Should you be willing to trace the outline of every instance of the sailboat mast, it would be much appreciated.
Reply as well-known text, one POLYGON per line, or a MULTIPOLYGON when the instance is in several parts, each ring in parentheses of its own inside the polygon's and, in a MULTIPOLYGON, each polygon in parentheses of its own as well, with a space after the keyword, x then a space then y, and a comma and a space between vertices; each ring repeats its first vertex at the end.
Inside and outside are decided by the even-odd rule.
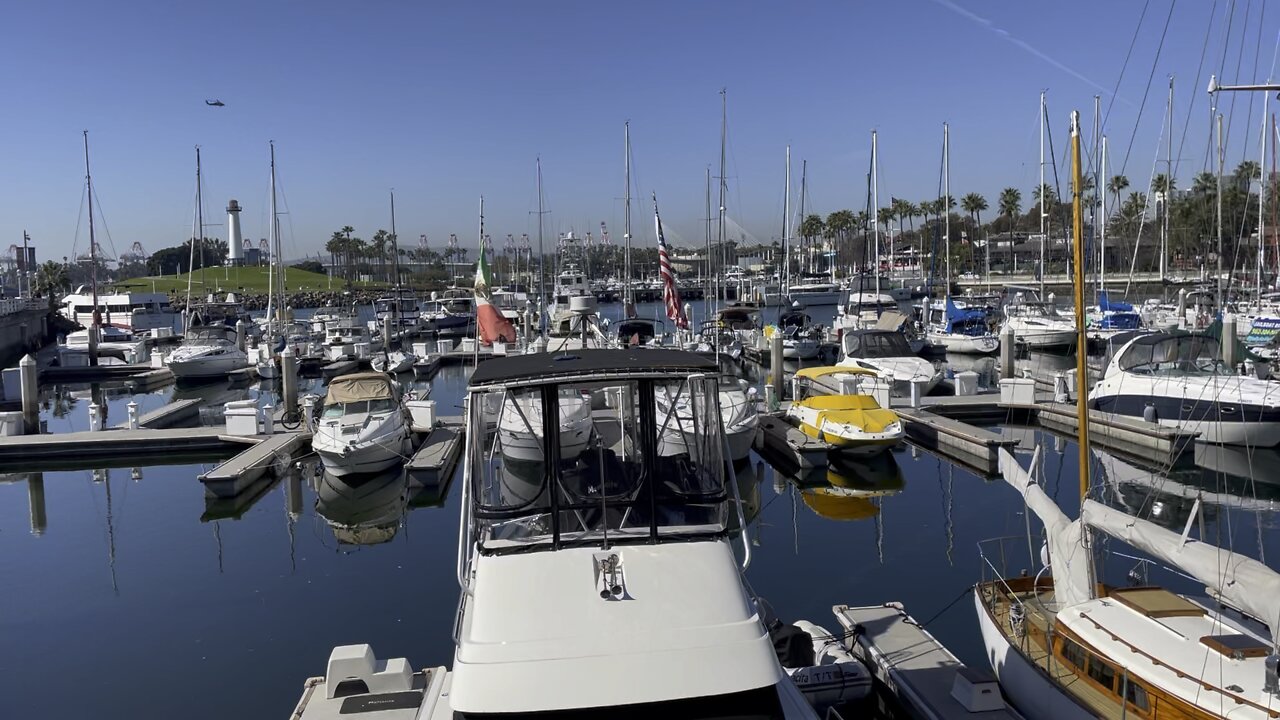
POLYGON ((1105 291, 1106 263, 1106 234, 1108 222, 1108 210, 1106 202, 1107 193, 1103 183, 1107 182, 1107 138, 1104 134, 1101 139, 1101 152, 1100 171, 1101 181, 1095 184, 1095 192, 1099 193, 1101 204, 1100 244, 1099 285, 1100 290, 1105 291))
POLYGON ((631 231, 631 196, 630 192, 631 184, 630 168, 631 155, 628 120, 624 125, 624 255, 624 312, 627 318, 635 317, 635 305, 631 287, 632 278, 631 231))
POLYGON ((785 297, 789 291, 791 222, 790 211, 790 145, 786 146, 786 163, 784 201, 784 215, 782 245, 782 260, 780 276, 780 297, 785 297))
MULTIPOLYGON (((719 200, 718 223, 717 241, 719 246, 720 260, 718 269, 722 271, 726 260, 724 239, 725 227, 725 212, 726 179, 725 175, 726 157, 727 111, 726 91, 723 87, 720 92, 722 103, 722 117, 720 147, 719 200)), ((718 306, 719 298, 719 275, 717 271, 714 275, 716 284, 716 293, 715 300, 718 306)))
MULTIPOLYGON (((802 175, 800 195, 800 202, 801 232, 804 232, 805 209, 807 189, 807 160, 802 160, 802 175)), ((808 244, 807 237, 804 249, 808 260, 808 265, 809 271, 813 271, 812 256, 812 247, 808 244)))
MULTIPOLYGON (((277 221, 276 173, 273 141, 269 141, 271 194, 269 211, 270 219, 270 239, 269 243, 271 255, 269 269, 269 280, 276 285, 275 292, 283 296, 283 290, 276 278, 280 261, 279 252, 279 237, 277 221)), ((282 329, 283 309, 277 301, 274 316, 269 313, 269 317, 274 324, 276 329, 282 329)))
POLYGON ((879 234, 878 207, 878 144, 877 131, 872 130, 871 135, 872 139, 871 162, 871 193, 872 197, 871 220, 873 232, 874 264, 875 290, 877 297, 876 302, 879 302, 880 286, 880 274, 881 270, 879 252, 880 247, 879 234))
POLYGON ((1039 166, 1039 183, 1038 190, 1040 206, 1039 211, 1040 259, 1040 294, 1042 301, 1045 297, 1046 243, 1046 190, 1044 173, 1045 167, 1044 151, 1045 147, 1045 133, 1046 111, 1045 93, 1043 90, 1040 94, 1039 166))
POLYGON ((1166 113, 1167 117, 1166 136, 1167 145, 1166 158, 1166 182, 1163 192, 1161 218, 1161 238, 1159 264, 1159 273, 1162 286, 1166 277, 1169 221, 1169 204, 1172 187, 1172 146, 1173 124, 1173 99, 1174 83, 1173 76, 1170 76, 1166 113))
POLYGON ((544 265, 545 261, 543 224, 544 204, 542 171, 541 171, 540 156, 536 158, 537 176, 538 218, 538 242, 539 256, 538 271, 540 327, 542 327, 545 340, 545 330, 547 325, 545 316, 546 312, 546 297, 544 265))
POLYGON ((395 202, 394 189, 390 189, 391 239, 392 262, 394 279, 394 286, 399 288, 401 282, 401 278, 399 268, 399 260, 395 214, 395 202))
POLYGON ((945 250, 947 255, 946 262, 946 271, 947 275, 946 294, 950 297, 951 282, 952 278, 951 257, 950 215, 949 166, 949 125, 945 121, 943 126, 944 134, 944 194, 942 202, 942 210, 944 217, 945 250))
POLYGON ((1269 93, 1263 93, 1264 97, 1260 138, 1260 149, 1259 178, 1260 182, 1258 214, 1258 246, 1256 262, 1256 273, 1255 282, 1257 297, 1257 305, 1260 311, 1262 299, 1262 270, 1265 254, 1265 221, 1267 165, 1267 116, 1269 100, 1269 93))
POLYGON ((89 158, 89 146, 87 136, 87 130, 83 131, 85 155, 86 179, 86 189, 88 204, 88 221, 91 267, 91 288, 93 309, 91 323, 95 328, 101 325, 101 315, 98 302, 97 269, 98 265, 97 256, 97 246, 94 229, 93 198, 89 158))
POLYGON ((710 164, 706 168, 705 199, 705 246, 706 262, 702 285, 703 289, 703 305, 704 319, 710 317, 711 311, 711 301, 707 292, 711 275, 711 255, 712 239, 711 225, 712 221, 711 214, 711 175, 710 164))
POLYGON ((1087 354, 1083 350, 1087 345, 1084 294, 1083 230, 1083 180, 1080 143, 1080 111, 1073 111, 1071 118, 1071 156, 1073 203, 1072 224, 1073 274, 1073 293, 1076 336, 1076 347, 1080 350, 1076 353, 1078 444, 1081 500, 1087 495, 1090 462, 1089 437, 1087 354))
POLYGON ((1223 312, 1224 282, 1222 275, 1223 265, 1223 217, 1222 190, 1224 166, 1223 133, 1223 116, 1219 113, 1216 118, 1217 138, 1217 191, 1216 206, 1217 222, 1216 305, 1219 313, 1223 312))
POLYGON ((191 313, 191 297, 194 272, 194 264, 196 239, 202 231, 202 214, 200 210, 201 185, 200 150, 196 145, 197 212, 193 220, 193 229, 189 249, 188 277, 187 282, 186 300, 183 312, 183 332, 185 333, 189 330, 191 313))

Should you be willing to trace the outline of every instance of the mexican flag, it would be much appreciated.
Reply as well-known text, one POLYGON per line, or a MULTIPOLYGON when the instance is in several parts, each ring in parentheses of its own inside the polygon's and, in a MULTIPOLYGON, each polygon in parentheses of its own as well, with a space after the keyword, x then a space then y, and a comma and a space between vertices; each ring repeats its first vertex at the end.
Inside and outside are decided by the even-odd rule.
POLYGON ((497 341, 513 343, 517 340, 517 333, 511 322, 502 315, 501 311, 490 302, 491 275, 486 256, 485 248, 482 241, 480 248, 480 255, 475 277, 474 288, 478 334, 480 340, 488 346, 497 341))

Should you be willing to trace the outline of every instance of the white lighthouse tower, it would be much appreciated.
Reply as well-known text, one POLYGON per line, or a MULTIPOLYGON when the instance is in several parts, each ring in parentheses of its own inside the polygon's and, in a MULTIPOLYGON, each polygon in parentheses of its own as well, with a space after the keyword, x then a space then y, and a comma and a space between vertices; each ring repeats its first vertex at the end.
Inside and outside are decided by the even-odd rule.
POLYGON ((228 215, 228 256, 227 265, 242 265, 244 261, 243 241, 241 233, 240 218, 241 207, 236 199, 230 199, 226 208, 228 215))

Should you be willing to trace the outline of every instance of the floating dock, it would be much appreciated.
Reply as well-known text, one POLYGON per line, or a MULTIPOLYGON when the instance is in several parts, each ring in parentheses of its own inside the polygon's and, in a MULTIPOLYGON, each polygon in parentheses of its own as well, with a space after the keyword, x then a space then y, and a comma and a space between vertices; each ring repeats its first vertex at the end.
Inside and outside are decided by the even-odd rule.
MULTIPOLYGON (((161 429, 179 427, 192 427, 198 423, 201 401, 197 399, 184 399, 175 401, 140 416, 138 420, 138 427, 144 429, 161 429)), ((129 426, 127 422, 117 425, 117 429, 124 429, 129 426)))
POLYGON ((1016 445, 1018 441, 978 427, 922 409, 904 408, 894 408, 905 425, 906 436, 914 442, 981 471, 986 475, 998 474, 998 452, 1000 448, 1016 445))
POLYGON ((194 455, 223 457, 242 448, 254 439, 228 435, 223 427, 160 429, 113 429, 64 433, 0 437, 0 468, 19 468, 30 470, 37 468, 122 466, 143 465, 176 461, 175 457, 194 455))
POLYGON ((405 465, 409 478, 423 486, 423 494, 432 493, 440 497, 446 492, 462 453, 464 444, 464 430, 461 417, 440 418, 436 426, 426 435, 422 443, 405 465))
MULTIPOLYGON (((1112 414, 1096 410, 1089 410, 1089 433, 1091 441, 1105 448, 1121 451, 1125 454, 1167 465, 1184 455, 1184 451, 1193 446, 1199 433, 1168 427, 1133 417, 1112 414)), ((1042 426, 1073 438, 1077 435, 1079 423, 1075 406, 1056 402, 1037 403, 1036 409, 1038 422, 1042 426)))
POLYGON ((807 435, 787 422, 780 413, 760 414, 753 448, 760 453, 770 452, 784 455, 788 461, 804 471, 827 465, 827 454, 831 449, 830 445, 807 435))
POLYGON ((877 684, 883 686, 912 717, 924 720, 950 720, 964 718, 975 720, 1021 720, 1021 716, 1004 702, 998 683, 990 672, 966 666, 911 617, 896 602, 884 605, 863 607, 835 606, 833 610, 839 623, 852 640, 850 648, 871 670, 877 684))
POLYGON ((237 496, 261 477, 282 457, 288 462, 299 450, 309 447, 311 436, 310 431, 296 431, 246 438, 252 445, 199 478, 205 488, 206 496, 228 498, 237 496))

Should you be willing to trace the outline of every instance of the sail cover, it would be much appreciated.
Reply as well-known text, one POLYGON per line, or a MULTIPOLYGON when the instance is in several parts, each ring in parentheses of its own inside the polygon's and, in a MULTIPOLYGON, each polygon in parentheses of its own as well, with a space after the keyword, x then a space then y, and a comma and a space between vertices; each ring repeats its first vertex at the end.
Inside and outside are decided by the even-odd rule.
POLYGON ((1280 575, 1259 561, 1195 539, 1183 540, 1179 534, 1092 500, 1085 500, 1081 517, 1087 524, 1181 569, 1203 583, 1224 602, 1267 624, 1274 636, 1280 625, 1280 575))
POLYGON ((1079 521, 1070 521, 1057 505, 1040 487, 1010 452, 1002 448, 999 452, 999 466, 1004 479, 1022 494, 1026 504, 1040 519, 1045 527, 1047 537, 1056 598, 1060 610, 1092 599, 1092 570, 1089 551, 1083 540, 1083 524, 1079 521))

